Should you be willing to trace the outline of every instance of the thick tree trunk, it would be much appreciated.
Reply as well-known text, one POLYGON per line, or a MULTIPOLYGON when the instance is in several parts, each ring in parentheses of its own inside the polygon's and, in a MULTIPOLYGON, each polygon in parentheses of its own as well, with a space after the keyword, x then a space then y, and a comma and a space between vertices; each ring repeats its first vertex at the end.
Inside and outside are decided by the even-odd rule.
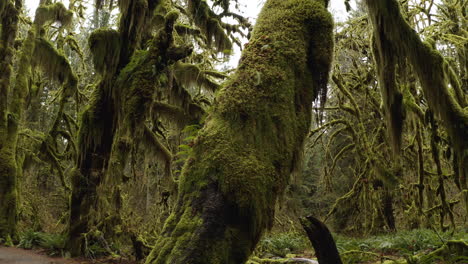
POLYGON ((386 187, 383 191, 382 198, 381 197, 383 215, 385 220, 385 222, 390 231, 396 231, 396 225, 394 213, 393 202, 394 204, 392 192, 387 188, 386 187))
POLYGON ((315 218, 311 216, 309 216, 300 219, 303 227, 307 234, 309 239, 314 247, 316 257, 317 257, 319 264, 341 264, 342 262, 340 257, 334 240, 330 232, 324 223, 315 218))
MULTIPOLYGON (((94 99, 89 107, 83 114, 79 134, 79 155, 76 168, 71 175, 72 183, 72 192, 70 202, 70 212, 67 247, 73 256, 83 255, 85 247, 83 233, 88 233, 95 220, 100 218, 96 211, 99 200, 98 201, 97 187, 102 180, 108 161, 110 154, 114 131, 113 118, 113 112, 112 108, 109 104, 110 100, 102 94, 105 89, 101 87, 96 89, 94 93, 94 99)), ((99 85, 106 85, 105 81, 99 85)))
POLYGON ((95 88, 90 105, 83 113, 79 135, 79 157, 72 175, 72 193, 70 201, 70 214, 68 232, 67 247, 73 256, 83 255, 85 247, 84 234, 90 234, 90 239, 96 239, 89 231, 94 230, 105 229, 107 238, 113 239, 115 226, 120 224, 120 217, 117 213, 120 199, 118 189, 119 175, 108 175, 108 170, 119 118, 119 106, 128 98, 121 98, 122 90, 126 88, 119 85, 117 80, 122 70, 130 61, 132 55, 139 45, 142 35, 155 7, 154 2, 145 0, 119 1, 121 13, 119 30, 105 29, 98 29, 93 32, 89 39, 90 48, 92 52, 95 69, 101 76, 101 81, 95 88), (104 186, 105 183, 111 183, 111 186, 104 186), (112 178, 106 181, 105 177, 112 178))
MULTIPOLYGON (((17 206, 17 189, 16 185, 17 177, 16 148, 18 125, 19 121, 17 117, 8 111, 8 97, 10 86, 10 80, 12 72, 12 68, 14 45, 18 29, 19 11, 22 7, 22 2, 17 0, 15 4, 9 0, 3 0, 0 6, 1 40, 0 38, 0 239, 14 238, 16 234, 17 206)), ((12 103, 19 103, 14 98, 12 103)))
POLYGON ((162 234, 145 263, 198 264, 235 264, 244 263, 255 247, 264 230, 272 225, 275 201, 284 190, 291 172, 297 168, 303 141, 309 130, 311 103, 327 82, 333 48, 331 15, 326 10, 325 1, 313 0, 268 0, 261 13, 251 39, 244 52, 237 72, 221 91, 203 129, 199 133, 193 148, 193 153, 186 163, 180 180, 178 201, 174 211, 168 219, 162 234))

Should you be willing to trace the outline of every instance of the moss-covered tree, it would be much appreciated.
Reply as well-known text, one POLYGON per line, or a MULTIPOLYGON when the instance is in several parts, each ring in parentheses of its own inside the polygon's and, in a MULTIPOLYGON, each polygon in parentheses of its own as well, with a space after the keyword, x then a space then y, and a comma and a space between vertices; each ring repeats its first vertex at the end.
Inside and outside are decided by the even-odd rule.
MULTIPOLYGON (((175 41, 175 36, 203 31, 204 41, 196 42, 203 48, 214 46, 214 54, 231 48, 230 34, 227 29, 236 30, 221 22, 221 16, 217 16, 204 1, 188 1, 190 12, 186 13, 186 20, 192 20, 199 30, 177 22, 180 14, 175 8, 172 2, 167 0, 128 0, 119 2, 120 18, 118 29, 101 28, 96 30, 90 35, 89 44, 96 72, 100 76, 92 94, 90 103, 81 115, 80 131, 78 137, 78 157, 75 168, 72 173, 72 191, 67 245, 73 255, 82 255, 92 237, 102 237, 101 230, 105 230, 105 237, 112 239, 120 222, 118 208, 121 200, 119 190, 129 151, 133 149, 142 137, 150 138, 159 153, 167 160, 171 160, 171 154, 158 140, 145 121, 149 121, 153 127, 157 120, 152 120, 152 112, 159 111, 163 115, 166 109, 179 110, 178 105, 170 105, 158 100, 177 97, 184 107, 179 111, 186 115, 190 105, 194 105, 190 94, 182 87, 184 82, 177 71, 185 72, 195 69, 195 78, 187 78, 191 81, 206 80, 205 84, 217 85, 203 77, 206 73, 194 65, 178 62, 191 54, 193 39, 188 39, 188 45, 179 39, 175 41), (177 81, 178 86, 172 84, 177 81)), ((96 7, 102 6, 102 1, 96 1, 96 7)))
MULTIPOLYGON (((61 27, 68 26, 71 22, 73 14, 60 3, 48 5, 40 5, 37 10, 34 22, 26 37, 22 42, 18 57, 17 70, 14 81, 10 83, 11 62, 13 54, 13 44, 15 40, 19 13, 22 7, 21 1, 16 1, 15 5, 9 2, 7 6, 9 13, 4 13, 5 20, 2 24, 2 34, 6 35, 3 39, 7 53, 5 59, 5 79, 2 79, 2 84, 5 84, 5 96, 2 100, 2 114, 5 118, 5 123, 2 122, 5 133, 0 144, 0 159, 6 162, 0 162, 0 176, 6 179, 0 183, 0 188, 5 188, 2 192, 2 203, 5 202, 5 210, 1 215, 7 220, 8 226, 6 234, 14 234, 14 227, 16 223, 16 200, 17 192, 16 187, 17 177, 22 171, 21 162, 17 160, 17 147, 20 123, 22 122, 24 111, 27 106, 28 99, 34 96, 34 87, 30 83, 33 69, 39 69, 51 80, 63 85, 63 98, 72 95, 76 88, 77 80, 68 61, 60 51, 50 42, 45 37, 45 26, 52 23, 59 22, 61 27)), ((1 217, 0 223, 4 221, 1 217)))
MULTIPOLYGON (((467 104, 460 80, 454 73, 452 68, 440 53, 429 43, 423 42, 417 33, 410 27, 401 14, 398 2, 394 0, 376 1, 366 0, 370 19, 373 25, 376 42, 376 49, 378 60, 378 69, 382 72, 395 65, 395 62, 381 55, 393 52, 407 58, 419 80, 430 109, 441 121, 449 136, 450 143, 455 153, 456 175, 460 187, 464 192, 465 202, 468 210, 467 178, 468 174, 468 121, 467 104)), ((443 209, 449 211, 448 205, 444 198, 445 192, 442 180, 438 192, 441 196, 443 209)), ((399 112, 391 108, 392 104, 386 104, 388 113, 399 112)), ((400 130, 393 124, 401 122, 393 122, 388 124, 391 130, 400 130)), ((402 119, 395 114, 396 119, 402 119)), ((391 100, 389 97, 384 100, 391 100)))
POLYGON ((0 239, 5 239, 16 236, 16 224, 17 218, 16 199, 17 195, 16 182, 16 170, 15 153, 16 147, 11 137, 16 134, 17 126, 15 116, 10 112, 8 107, 9 95, 11 85, 12 67, 14 52, 14 44, 18 30, 18 21, 22 5, 22 1, 2 1, 0 4, 0 23, 1 28, 0 51, 0 149, 0 239))
POLYGON ((258 20, 249 43, 244 51, 237 71, 221 90, 203 128, 195 141, 192 154, 187 160, 180 180, 178 201, 173 213, 166 221, 164 231, 145 263, 242 263, 246 261, 264 231, 272 225, 275 203, 287 184, 290 174, 298 169, 304 139, 308 132, 311 118, 310 111, 313 100, 326 88, 333 49, 332 33, 333 23, 326 7, 328 1, 314 0, 270 0, 265 3, 258 20))

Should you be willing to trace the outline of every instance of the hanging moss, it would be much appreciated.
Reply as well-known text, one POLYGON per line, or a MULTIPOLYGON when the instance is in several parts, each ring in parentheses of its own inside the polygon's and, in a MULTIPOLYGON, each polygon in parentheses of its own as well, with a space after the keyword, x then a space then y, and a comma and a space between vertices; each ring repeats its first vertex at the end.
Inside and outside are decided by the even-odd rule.
POLYGON ((70 25, 72 21, 73 16, 73 12, 67 9, 61 2, 57 2, 57 3, 49 5, 42 5, 37 8, 36 11, 35 19, 34 23, 39 26, 43 26, 46 22, 60 22, 62 26, 66 27, 70 25))
POLYGON ((222 23, 215 13, 214 13, 205 0, 189 0, 188 3, 188 11, 192 16, 195 23, 206 37, 208 46, 210 46, 214 43, 217 51, 221 52, 232 49, 232 44, 224 29, 221 25, 222 23))
POLYGON ((61 84, 66 84, 66 96, 71 96, 72 92, 76 91, 76 87, 78 82, 77 78, 75 75, 67 58, 56 49, 51 42, 41 38, 35 39, 32 64, 34 66, 39 66, 42 70, 46 76, 47 76, 52 80, 57 82, 61 84))
POLYGON ((219 84, 213 81, 209 76, 214 76, 219 78, 227 77, 216 71, 208 71, 202 70, 198 65, 191 64, 179 62, 174 65, 173 70, 174 75, 179 84, 187 88, 193 87, 193 86, 197 87, 204 88, 210 91, 215 91, 219 88, 219 84))
POLYGON ((403 100, 403 96, 396 82, 396 68, 397 62, 394 55, 395 49, 391 43, 387 40, 385 35, 381 34, 381 29, 375 29, 372 39, 373 55, 377 68, 378 78, 384 106, 388 134, 390 139, 390 145, 395 153, 399 153, 401 146, 403 127, 405 117, 403 100))
POLYGON ((324 5, 324 1, 314 0, 268 0, 259 17, 250 42, 244 51, 237 71, 231 80, 226 83, 217 96, 216 101, 204 127, 195 141, 192 154, 187 160, 180 179, 178 203, 173 213, 166 222, 162 235, 145 263, 195 263, 238 264, 246 261, 265 229, 272 226, 275 202, 284 190, 290 175, 298 166, 298 162, 304 139, 308 132, 311 118, 310 111, 312 102, 327 82, 333 48, 332 33, 332 20, 324 5))
POLYGON ((122 1, 119 1, 119 5, 121 12, 121 18, 119 24, 119 32, 121 36, 121 50, 120 54, 119 67, 123 68, 129 62, 134 51, 138 49, 146 28, 148 27, 151 20, 151 15, 147 0, 135 0, 133 1, 126 0, 122 1))
POLYGON ((104 75, 107 73, 114 73, 118 65, 121 50, 120 35, 116 30, 104 28, 101 28, 93 32, 89 38, 88 43, 90 49, 93 55, 93 61, 96 71, 102 75, 104 75))
MULTIPOLYGON (((451 144, 459 160, 458 162, 459 166, 458 176, 462 189, 467 189, 468 165, 468 113, 467 109, 462 107, 467 104, 462 97, 453 92, 457 85, 454 81, 455 76, 448 71, 449 67, 442 55, 433 47, 428 43, 424 43, 417 34, 407 23, 401 15, 399 6, 397 1, 393 0, 377 1, 366 0, 369 12, 374 28, 375 34, 385 35, 387 42, 391 42, 395 48, 398 54, 408 59, 420 81, 425 96, 428 102, 430 108, 442 122, 446 129, 450 137, 451 144), (451 84, 452 88, 448 85, 451 84)), ((468 206, 468 193, 465 191, 465 200, 468 206)))

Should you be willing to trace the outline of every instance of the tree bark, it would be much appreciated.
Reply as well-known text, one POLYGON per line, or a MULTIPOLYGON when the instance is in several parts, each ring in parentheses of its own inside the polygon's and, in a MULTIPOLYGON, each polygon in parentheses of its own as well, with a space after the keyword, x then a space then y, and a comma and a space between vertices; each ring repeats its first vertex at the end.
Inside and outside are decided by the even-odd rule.
POLYGON ((0 21, 1 25, 0 46, 0 239, 14 238, 16 235, 17 209, 17 189, 16 185, 17 177, 16 150, 16 139, 19 120, 9 111, 7 103, 9 100, 8 96, 11 84, 10 80, 12 73, 12 67, 14 52, 14 44, 17 34, 19 17, 22 6, 22 1, 16 1, 15 5, 12 0, 5 0, 0 5, 0 21))
POLYGON ((323 0, 268 0, 259 17, 252 36, 243 53, 237 72, 219 93, 211 113, 194 143, 193 150, 184 167, 180 180, 178 202, 151 254, 146 260, 147 264, 177 263, 192 264, 235 264, 244 263, 254 249, 264 230, 272 226, 275 202, 286 186, 291 173, 298 168, 304 139, 308 132, 311 118, 311 103, 327 84, 333 48, 332 20, 323 0))
POLYGON ((311 216, 309 216, 300 219, 303 227, 307 234, 309 239, 314 247, 315 253, 318 260, 319 264, 341 264, 342 262, 340 257, 334 240, 330 232, 324 223, 315 218, 311 216))

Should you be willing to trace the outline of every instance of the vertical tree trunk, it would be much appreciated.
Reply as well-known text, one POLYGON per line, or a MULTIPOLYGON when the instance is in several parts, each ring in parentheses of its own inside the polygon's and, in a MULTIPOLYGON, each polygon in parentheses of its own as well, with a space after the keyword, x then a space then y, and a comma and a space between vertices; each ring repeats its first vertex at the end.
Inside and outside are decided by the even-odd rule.
POLYGON ((8 97, 10 86, 10 80, 12 72, 12 64, 14 53, 14 44, 18 29, 18 23, 20 11, 22 7, 22 2, 18 1, 14 2, 9 0, 3 0, 0 6, 1 37, 0 42, 0 239, 5 239, 15 237, 16 233, 17 207, 17 192, 16 183, 17 179, 16 148, 16 142, 17 128, 19 120, 8 111, 8 97))
POLYGON ((313 0, 268 0, 259 17, 251 39, 243 53, 237 72, 221 91, 203 129, 199 133, 193 148, 193 153, 185 165, 180 180, 178 201, 174 211, 165 223, 165 227, 146 263, 196 264, 235 264, 244 263, 255 247, 264 230, 272 225, 275 202, 286 186, 290 175, 299 166, 298 162, 304 139, 308 132, 311 118, 311 103, 320 91, 326 87, 333 49, 332 30, 332 19, 325 6, 327 1, 313 0))
POLYGON ((98 188, 104 181, 108 167, 115 135, 118 116, 118 108, 120 104, 121 87, 117 86, 117 79, 121 70, 128 64, 133 53, 138 46, 145 28, 144 26, 147 21, 147 14, 152 14, 153 9, 148 9, 148 0, 143 0, 120 1, 121 18, 118 31, 110 29, 97 29, 90 35, 89 42, 96 71, 100 74, 101 80, 95 89, 89 107, 82 113, 78 143, 79 147, 79 156, 74 170, 72 174, 72 192, 70 202, 70 214, 68 231, 67 246, 73 256, 84 255, 85 241, 83 235, 87 233, 92 229, 102 224, 112 211, 113 200, 120 200, 116 197, 106 197, 107 192, 98 193, 98 188))

